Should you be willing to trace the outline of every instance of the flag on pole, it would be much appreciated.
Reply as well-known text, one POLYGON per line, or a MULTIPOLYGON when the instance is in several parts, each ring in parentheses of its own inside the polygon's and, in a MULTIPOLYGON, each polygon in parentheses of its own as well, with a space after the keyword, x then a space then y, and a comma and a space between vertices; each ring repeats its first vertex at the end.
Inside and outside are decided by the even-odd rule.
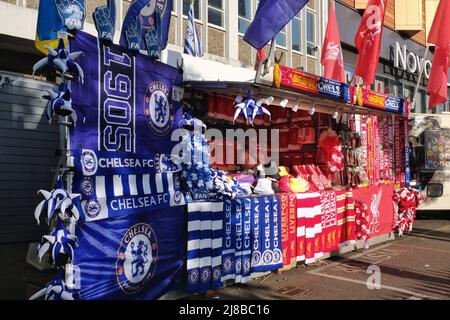
POLYGON ((256 49, 260 49, 263 47, 283 29, 288 22, 305 6, 308 0, 279 0, 275 1, 269 0, 260 0, 254 19, 248 28, 243 39, 256 49))
POLYGON ((383 27, 387 0, 369 0, 368 4, 363 16, 355 37, 355 43, 358 50, 358 56, 355 68, 355 75, 360 76, 363 80, 364 85, 371 85, 374 81, 379 59, 383 27))
POLYGON ((428 37, 428 42, 436 45, 430 77, 428 83, 428 92, 430 96, 429 107, 432 108, 447 101, 448 97, 447 89, 448 77, 448 70, 450 66, 450 0, 440 0, 436 12, 428 37))
POLYGON ((185 41, 184 49, 184 53, 188 54, 192 56, 202 56, 203 54, 202 48, 200 40, 198 33, 196 29, 194 11, 194 1, 191 1, 188 16, 185 41))
POLYGON ((335 4, 332 0, 330 9, 325 37, 322 51, 321 62, 324 67, 324 77, 330 79, 345 83, 345 77, 344 68, 343 57, 340 38, 339 32, 338 25, 335 13, 335 4))
MULTIPOLYGON (((63 31, 67 32, 67 28, 65 27, 63 22, 58 13, 55 2, 54 0, 40 0, 39 5, 37 24, 35 39, 35 47, 42 53, 46 55, 49 54, 44 45, 48 45, 51 47, 56 49, 60 41, 57 35, 57 31, 63 31)), ((66 46, 69 40, 64 40, 66 46)))

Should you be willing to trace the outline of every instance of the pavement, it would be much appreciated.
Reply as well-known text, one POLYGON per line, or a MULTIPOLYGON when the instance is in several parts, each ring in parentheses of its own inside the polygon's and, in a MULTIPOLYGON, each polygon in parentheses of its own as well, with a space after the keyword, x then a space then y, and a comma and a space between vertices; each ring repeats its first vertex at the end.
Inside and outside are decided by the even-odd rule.
MULTIPOLYGON (((279 299, 302 300, 329 300, 333 299, 346 300, 384 300, 407 299, 412 300, 433 299, 450 299, 450 212, 435 212, 433 213, 420 213, 412 233, 401 238, 371 247, 366 254, 360 250, 339 256, 320 261, 314 266, 300 265, 295 269, 277 274, 272 274, 255 279, 247 284, 237 284, 207 294, 191 296, 184 299, 191 300, 228 299, 279 299)), ((41 271, 26 263, 28 243, 0 245, 0 300, 10 299, 19 300, 27 299, 30 295, 45 284, 54 274, 53 270, 41 271)))

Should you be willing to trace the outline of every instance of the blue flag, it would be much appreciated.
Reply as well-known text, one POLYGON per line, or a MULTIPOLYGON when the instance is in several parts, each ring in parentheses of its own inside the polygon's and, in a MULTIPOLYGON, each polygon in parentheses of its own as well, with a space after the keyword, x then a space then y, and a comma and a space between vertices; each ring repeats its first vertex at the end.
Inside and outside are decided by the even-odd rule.
POLYGON ((275 1, 271 0, 260 0, 258 8, 254 18, 247 31, 245 34, 244 39, 246 41, 256 49, 259 49, 263 47, 282 30, 287 23, 305 6, 308 0, 279 0, 275 1))
MULTIPOLYGON (((161 28, 158 32, 161 38, 159 42, 161 51, 165 49, 167 45, 171 16, 172 0, 134 0, 129 7, 122 26, 122 32, 120 40, 120 45, 125 48, 129 48, 126 32, 138 19, 140 35, 139 41, 141 50, 146 49, 146 40, 145 38, 148 31, 154 29, 156 25, 156 13, 160 14, 161 24, 157 27, 161 28)), ((132 29, 137 29, 133 27, 132 29)))
MULTIPOLYGON (((59 14, 54 0, 41 0, 39 3, 39 7, 37 24, 35 40, 35 47, 41 52, 47 56, 48 52, 45 47, 46 44, 53 48, 57 48, 59 43, 59 39, 57 37, 57 31, 68 31, 59 14)), ((65 40, 65 44, 67 44, 67 40, 65 40)))
POLYGON ((118 299, 123 300, 156 299, 168 292, 179 288, 181 284, 181 272, 183 268, 184 243, 184 207, 177 207, 144 214, 86 223, 78 225, 76 231, 79 241, 79 247, 75 250, 74 265, 74 279, 80 290, 82 300, 102 299, 113 300, 118 299))
POLYGON ((203 54, 202 48, 199 36, 196 27, 194 19, 195 19, 194 14, 194 6, 192 1, 189 10, 186 31, 186 35, 184 49, 184 53, 188 54, 192 56, 202 56, 203 54))

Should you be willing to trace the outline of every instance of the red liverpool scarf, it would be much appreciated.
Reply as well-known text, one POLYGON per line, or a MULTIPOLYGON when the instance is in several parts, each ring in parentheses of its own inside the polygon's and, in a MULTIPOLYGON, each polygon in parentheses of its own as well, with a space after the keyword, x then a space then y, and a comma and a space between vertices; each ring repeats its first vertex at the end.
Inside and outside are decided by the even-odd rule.
POLYGON ((289 194, 280 194, 281 206, 281 237, 282 241, 283 263, 283 267, 281 270, 285 271, 290 269, 291 265, 291 251, 289 229, 289 194))
POLYGON ((336 201, 337 223, 337 229, 335 242, 333 244, 333 249, 331 250, 336 250, 340 248, 346 241, 345 219, 346 209, 346 190, 337 190, 336 193, 336 201))
POLYGON ((352 190, 348 190, 346 193, 346 197, 345 218, 345 245, 350 245, 355 243, 355 202, 352 190))
POLYGON ((317 192, 309 193, 297 194, 297 261, 305 260, 306 264, 314 263, 321 252, 320 242, 318 238, 316 242, 316 234, 321 237, 321 194, 317 192), (317 251, 315 246, 317 243, 317 251))
POLYGON ((294 194, 289 194, 289 230, 290 250, 290 254, 291 268, 295 267, 297 263, 297 248, 296 250, 297 244, 296 246, 297 238, 297 206, 296 195, 294 194))
POLYGON ((332 250, 334 250, 336 246, 336 236, 338 227, 337 224, 337 212, 336 193, 332 191, 325 191, 321 193, 322 225, 322 237, 321 235, 322 252, 325 254, 330 254, 332 250))

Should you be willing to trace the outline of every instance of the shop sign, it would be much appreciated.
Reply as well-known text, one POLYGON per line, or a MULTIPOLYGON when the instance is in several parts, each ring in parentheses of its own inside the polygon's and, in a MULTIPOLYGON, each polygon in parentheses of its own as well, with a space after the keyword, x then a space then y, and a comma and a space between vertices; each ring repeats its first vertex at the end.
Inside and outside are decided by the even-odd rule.
MULTIPOLYGON (((399 68, 412 74, 419 74, 421 71, 422 65, 424 58, 422 58, 412 52, 408 52, 406 49, 406 45, 401 46, 397 41, 396 43, 394 53, 394 67, 399 68)), ((425 69, 423 73, 426 79, 429 79, 432 63, 430 60, 426 60, 424 64, 425 69)))
POLYGON ((316 76, 312 74, 295 69, 292 69, 284 66, 280 66, 280 72, 281 86, 292 88, 314 94, 318 94, 322 96, 337 99, 341 99, 346 102, 350 102, 350 94, 348 85, 326 78, 316 76))
MULTIPOLYGON (((364 89, 362 91, 362 103, 361 107, 369 107, 383 110, 402 114, 404 111, 404 103, 405 105, 404 99, 399 98, 390 96, 370 90, 364 89)), ((356 90, 354 86, 351 91, 356 90)))

